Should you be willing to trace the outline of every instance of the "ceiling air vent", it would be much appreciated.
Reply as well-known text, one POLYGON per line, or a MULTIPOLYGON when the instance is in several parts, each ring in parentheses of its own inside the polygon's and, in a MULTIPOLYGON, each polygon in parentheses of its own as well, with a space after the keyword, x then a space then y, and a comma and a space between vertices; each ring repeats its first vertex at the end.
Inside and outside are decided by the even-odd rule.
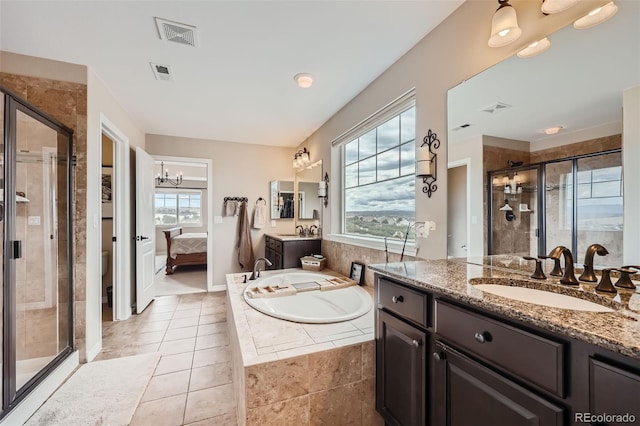
POLYGON ((452 131, 457 131, 470 127, 471 125, 467 123, 460 125, 452 129, 452 131))
POLYGON ((497 103, 490 106, 482 109, 482 111, 492 114, 498 113, 512 107, 512 106, 501 102, 497 102, 497 103))
POLYGON ((168 20, 156 17, 155 18, 159 33, 160 38, 163 40, 177 43, 194 47, 197 47, 197 37, 196 28, 197 27, 168 20))
POLYGON ((170 66, 161 64, 151 63, 150 64, 157 80, 172 82, 174 81, 173 74, 171 70, 170 66))

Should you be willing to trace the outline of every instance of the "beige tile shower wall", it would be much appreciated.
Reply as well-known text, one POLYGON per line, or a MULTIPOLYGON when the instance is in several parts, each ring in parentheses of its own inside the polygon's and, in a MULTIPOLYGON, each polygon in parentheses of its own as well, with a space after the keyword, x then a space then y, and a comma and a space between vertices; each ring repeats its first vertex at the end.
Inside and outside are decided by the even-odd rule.
MULTIPOLYGON (((86 288, 85 273, 86 246, 85 242, 86 228, 85 214, 86 210, 86 158, 87 136, 86 128, 87 122, 87 86, 83 84, 0 72, 0 83, 19 96, 67 126, 74 130, 74 151, 77 157, 77 164, 72 185, 74 194, 73 218, 74 226, 74 239, 72 240, 74 252, 74 301, 75 329, 74 345, 84 353, 85 325, 85 312, 84 312, 86 288)), ((19 55, 9 55, 3 53, 2 59, 12 57, 11 61, 17 68, 20 61, 19 55)), ((61 310, 66 308, 66 294, 59 292, 60 306, 61 310)), ((66 228, 59 228, 59 242, 63 244, 66 237, 66 228)), ((66 271, 60 271, 59 280, 66 280, 66 271)), ((60 254, 59 263, 66 262, 65 252, 60 254)), ((60 203, 65 201, 62 193, 60 203)), ((65 288, 61 284, 58 289, 65 288)))
MULTIPOLYGON (((327 268, 345 276, 350 276, 351 263, 355 261, 367 265, 377 263, 385 263, 386 256, 384 251, 357 246, 323 239, 321 249, 322 253, 327 259, 327 268)), ((367 268, 365 271, 365 285, 374 287, 374 273, 367 268)), ((388 262, 396 262, 400 261, 400 254, 392 253, 388 253, 388 262)), ((416 258, 405 255, 402 261, 412 261, 416 258)))
POLYGON ((613 135, 584 141, 539 151, 534 151, 530 153, 530 163, 536 163, 543 162, 551 160, 592 153, 621 148, 621 134, 613 135))

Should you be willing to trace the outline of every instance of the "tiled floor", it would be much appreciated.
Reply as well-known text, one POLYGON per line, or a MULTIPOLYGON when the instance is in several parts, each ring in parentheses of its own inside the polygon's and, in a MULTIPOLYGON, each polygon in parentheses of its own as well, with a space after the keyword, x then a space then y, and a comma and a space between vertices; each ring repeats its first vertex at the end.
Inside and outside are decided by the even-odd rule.
POLYGON ((155 276, 156 295, 167 295, 188 294, 198 292, 203 292, 207 291, 206 266, 202 265, 188 265, 176 267, 174 274, 170 275, 165 275, 165 270, 163 267, 155 276))
POLYGON ((97 359, 106 359, 156 351, 161 353, 160 361, 136 411, 131 425, 157 426, 170 425, 236 425, 235 404, 233 392, 231 356, 226 325, 226 311, 225 292, 215 293, 200 293, 159 297, 141 314, 121 322, 103 322, 103 350, 97 359))

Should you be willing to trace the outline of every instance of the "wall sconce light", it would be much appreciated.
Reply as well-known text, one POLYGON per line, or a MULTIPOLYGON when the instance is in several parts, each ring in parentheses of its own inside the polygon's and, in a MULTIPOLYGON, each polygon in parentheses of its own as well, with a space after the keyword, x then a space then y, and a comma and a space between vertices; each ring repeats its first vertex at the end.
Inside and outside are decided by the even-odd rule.
POLYGON ((421 146, 417 149, 416 160, 416 177, 422 177, 423 181, 425 185, 422 190, 430 198, 433 192, 437 191, 437 186, 435 182, 437 179, 437 154, 433 151, 439 148, 440 142, 436 133, 433 133, 429 128, 428 133, 425 137, 421 146))
POLYGON ((522 186, 520 182, 520 178, 516 172, 510 180, 509 176, 503 176, 504 194, 520 194, 523 190, 522 186))
POLYGON ((310 161, 310 154, 306 147, 302 150, 300 150, 294 154, 293 167, 296 168, 300 168, 306 166, 310 161))
POLYGON ((616 14, 618 8, 612 0, 611 2, 606 4, 591 11, 588 14, 574 22, 574 28, 579 29, 587 29, 595 26, 606 21, 616 14))
POLYGON ((163 162, 161 162, 161 172, 156 176, 157 185, 162 185, 160 184, 168 183, 174 186, 180 185, 183 181, 183 177, 181 172, 177 174, 175 180, 170 178, 168 172, 169 174, 168 168, 165 172, 163 162))
POLYGON ((326 171, 323 178, 318 184, 318 197, 324 199, 323 203, 326 208, 328 204, 328 187, 329 177, 327 172, 326 171))
POLYGON ((516 11, 508 2, 508 0, 498 0, 500 5, 494 14, 492 20, 491 35, 488 44, 491 47, 501 47, 509 44, 515 41, 521 36, 522 32, 518 25, 516 11))

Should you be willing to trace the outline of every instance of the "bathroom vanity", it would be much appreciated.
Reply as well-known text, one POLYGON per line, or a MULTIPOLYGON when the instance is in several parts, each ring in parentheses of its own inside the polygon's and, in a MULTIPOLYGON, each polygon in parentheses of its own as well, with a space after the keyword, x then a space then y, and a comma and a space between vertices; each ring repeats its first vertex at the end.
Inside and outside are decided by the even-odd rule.
POLYGON ((265 257, 272 262, 272 266, 268 267, 269 270, 296 268, 300 267, 300 258, 306 255, 317 254, 321 254, 321 238, 316 236, 302 237, 295 235, 287 235, 265 234, 265 257))
POLYGON ((516 270, 512 269, 444 260, 370 265, 376 273, 376 408, 389 425, 509 425, 622 424, 640 420, 640 291, 622 290, 616 298, 596 295, 591 284, 581 284, 580 289, 586 298, 611 308, 610 312, 573 311, 517 301, 483 292, 470 283, 482 278, 487 282, 527 281, 534 262, 519 261, 516 270))

